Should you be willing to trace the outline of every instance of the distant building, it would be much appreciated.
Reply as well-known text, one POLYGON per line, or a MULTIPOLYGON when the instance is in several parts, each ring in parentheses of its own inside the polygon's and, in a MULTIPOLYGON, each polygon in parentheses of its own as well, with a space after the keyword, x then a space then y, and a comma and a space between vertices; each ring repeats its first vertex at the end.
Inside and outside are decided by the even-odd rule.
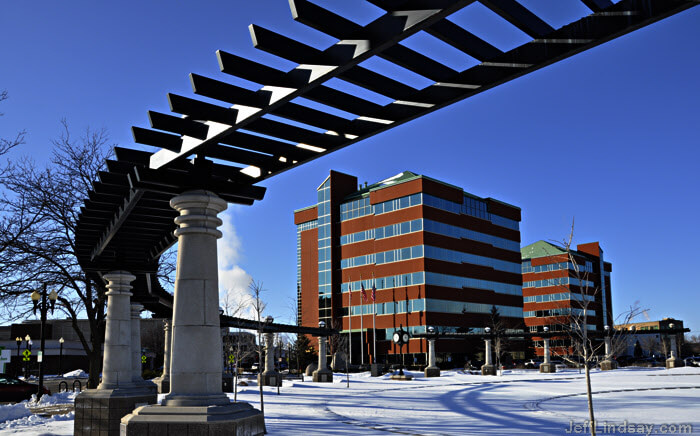
POLYGON ((663 318, 662 320, 641 322, 615 325, 615 329, 626 331, 624 343, 624 349, 620 351, 620 355, 627 355, 634 356, 636 346, 643 356, 652 357, 662 357, 666 358, 670 355, 671 345, 670 341, 675 340, 677 345, 676 350, 681 350, 684 340, 683 332, 669 333, 670 328, 671 330, 684 329, 682 320, 671 318, 663 318))
MULTIPOLYGON (((342 331, 344 336, 352 328, 352 363, 397 361, 399 350, 391 341, 392 334, 402 326, 412 334, 425 332, 428 325, 444 332, 482 332, 490 317, 491 308, 495 305, 507 327, 522 332, 522 302, 519 223, 521 216, 519 208, 491 198, 480 198, 450 184, 407 171, 374 184, 359 186, 356 177, 332 171, 317 189, 317 204, 295 211, 294 217, 297 228, 297 258, 298 324, 315 326, 321 321, 342 331), (375 308, 371 296, 372 286, 376 286, 376 357, 373 345, 373 315, 375 308), (367 296, 365 301, 360 293, 363 285, 367 296)), ((462 339, 440 339, 437 344, 438 356, 457 364, 478 352, 462 339)), ((424 363, 427 342, 415 337, 404 350, 407 363, 424 363)))
MULTIPOLYGON (((546 326, 552 332, 570 329, 574 317, 579 320, 583 319, 583 302, 589 302, 585 328, 601 336, 606 325, 612 328, 613 322, 610 274, 612 270, 611 263, 604 261, 603 251, 598 242, 580 244, 570 252, 579 271, 578 277, 566 249, 545 241, 539 241, 522 248, 523 298, 524 322, 530 332, 542 332, 546 326)), ((569 337, 553 337, 550 343, 554 354, 567 355, 574 353, 569 337)), ((536 354, 542 355, 541 338, 535 337, 536 354)))

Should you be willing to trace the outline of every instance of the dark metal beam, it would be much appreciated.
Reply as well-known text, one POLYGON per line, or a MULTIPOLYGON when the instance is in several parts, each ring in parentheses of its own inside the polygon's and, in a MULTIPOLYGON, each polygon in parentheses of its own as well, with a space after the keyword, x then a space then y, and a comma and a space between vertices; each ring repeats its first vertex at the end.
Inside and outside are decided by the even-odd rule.
POLYGON ((507 21, 533 38, 540 38, 554 31, 552 27, 515 0, 480 0, 480 2, 503 18, 507 21))
POLYGON ((446 19, 438 22, 427 29, 426 32, 448 44, 460 50, 466 54, 482 62, 495 58, 503 54, 502 51, 459 26, 446 19))
POLYGON ((134 140, 137 143, 148 145, 169 150, 178 153, 180 152, 182 144, 182 138, 176 135, 155 131, 134 126, 132 126, 132 132, 134 140))
POLYGON ((613 4, 611 0, 581 0, 586 6, 594 12, 599 12, 609 7, 613 4))
POLYGON ((176 117, 171 115, 159 113, 160 112, 149 111, 148 114, 150 123, 152 128, 171 132, 193 137, 201 140, 206 139, 209 127, 206 124, 185 118, 176 117))
POLYGON ((186 115, 198 120, 208 120, 233 126, 236 122, 238 111, 234 109, 230 109, 181 96, 169 93, 168 98, 171 110, 174 112, 186 115))

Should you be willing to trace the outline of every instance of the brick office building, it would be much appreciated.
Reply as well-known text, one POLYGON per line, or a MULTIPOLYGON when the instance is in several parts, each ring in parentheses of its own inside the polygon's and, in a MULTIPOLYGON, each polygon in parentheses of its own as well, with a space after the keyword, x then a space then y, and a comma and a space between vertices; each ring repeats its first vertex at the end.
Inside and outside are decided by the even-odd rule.
MULTIPOLYGON (((481 332, 488 323, 492 306, 496 305, 502 318, 511 329, 522 328, 522 302, 519 223, 521 209, 490 198, 480 198, 465 192, 460 188, 417 174, 406 172, 369 186, 358 186, 356 177, 333 171, 317 190, 317 204, 296 211, 298 267, 298 323, 315 326, 320 320, 343 331, 344 336, 352 328, 352 363, 396 361, 398 350, 390 341, 392 333, 401 326, 413 334, 425 332, 428 325, 446 332, 481 332), (367 300, 362 306, 361 284, 366 288, 367 300), (359 354, 361 324, 362 328, 363 356, 359 354), (376 303, 371 300, 372 286, 376 286, 376 303), (373 331, 376 331, 376 358, 374 356, 373 331), (376 304, 376 330, 372 328, 376 304)), ((439 356, 456 364, 475 355, 480 344, 467 344, 464 339, 439 339, 437 346, 439 356)), ((424 363, 427 341, 414 337, 405 348, 407 362, 424 363)))
MULTIPOLYGON (((578 276, 574 270, 574 266, 565 249, 545 241, 539 241, 522 248, 522 257, 524 317, 525 324, 530 332, 541 332, 546 325, 552 331, 566 331, 572 324, 572 316, 583 325, 583 300, 588 302, 586 321, 586 329, 599 335, 603 334, 605 324, 613 329, 613 323, 610 274, 613 266, 609 263, 604 261, 603 252, 598 242, 579 244, 571 253, 579 269, 578 276)), ((552 337, 551 344, 553 354, 568 355, 574 353, 568 336, 552 337)), ((534 337, 536 354, 541 356, 543 352, 541 338, 534 337)))

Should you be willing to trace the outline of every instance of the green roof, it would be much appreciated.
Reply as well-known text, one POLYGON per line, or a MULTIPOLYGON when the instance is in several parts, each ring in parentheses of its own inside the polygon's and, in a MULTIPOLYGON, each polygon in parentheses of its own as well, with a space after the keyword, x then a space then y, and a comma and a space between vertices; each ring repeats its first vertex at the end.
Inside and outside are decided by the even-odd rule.
POLYGON ((557 246, 545 241, 541 240, 532 244, 525 246, 521 248, 521 259, 528 259, 545 257, 562 254, 567 254, 566 250, 562 247, 557 246))

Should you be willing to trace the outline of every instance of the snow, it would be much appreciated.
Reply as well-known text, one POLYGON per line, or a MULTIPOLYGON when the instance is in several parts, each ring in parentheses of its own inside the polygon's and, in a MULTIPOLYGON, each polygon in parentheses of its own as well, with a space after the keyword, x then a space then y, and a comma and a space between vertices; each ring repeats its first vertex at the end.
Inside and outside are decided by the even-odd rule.
MULTIPOLYGON (((407 372, 416 377, 411 381, 392 381, 387 374, 373 379, 368 373, 350 374, 350 388, 346 388, 345 374, 334 374, 334 383, 323 384, 297 380, 285 381, 278 396, 276 388, 264 387, 266 424, 269 435, 386 435, 391 433, 425 435, 554 435, 589 434, 586 424, 588 417, 584 375, 575 370, 564 370, 554 374, 543 374, 530 370, 504 371, 503 376, 485 376, 466 374, 461 371, 444 371, 440 378, 426 378, 419 372, 407 372)), ((599 435, 640 434, 665 434, 700 434, 700 368, 680 368, 668 370, 660 368, 624 368, 616 371, 592 371, 592 386, 599 435), (693 430, 674 426, 691 425, 693 430)), ((0 406, 0 435, 21 434, 28 436, 51 434, 70 436, 73 432, 73 414, 43 418, 29 414, 26 401, 15 405, 0 406)), ((259 390, 253 381, 250 386, 240 387, 237 398, 259 408, 259 390)), ((62 393, 41 399, 48 404, 59 404, 73 401, 74 393, 62 393)))

